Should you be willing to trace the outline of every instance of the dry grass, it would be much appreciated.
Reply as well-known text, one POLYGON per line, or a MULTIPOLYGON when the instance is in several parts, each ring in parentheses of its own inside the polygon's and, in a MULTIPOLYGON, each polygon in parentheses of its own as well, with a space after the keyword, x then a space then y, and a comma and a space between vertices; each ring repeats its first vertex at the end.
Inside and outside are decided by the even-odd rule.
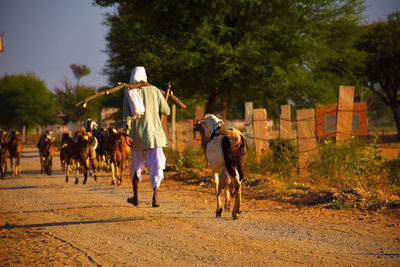
MULTIPOLYGON (((400 144, 382 144, 368 143, 353 139, 350 143, 340 148, 332 147, 321 147, 319 151, 325 149, 322 154, 324 158, 330 157, 334 160, 342 160, 342 166, 340 172, 336 172, 331 169, 338 166, 326 166, 333 162, 321 160, 315 164, 313 172, 308 176, 299 176, 297 170, 297 162, 296 147, 291 143, 276 143, 271 146, 271 151, 260 160, 256 161, 253 151, 250 149, 246 169, 246 179, 244 186, 243 195, 245 199, 271 199, 276 201, 294 204, 298 206, 311 205, 323 205, 328 208, 335 209, 342 209, 355 208, 365 210, 375 210, 400 208, 400 181, 394 178, 400 175, 400 144), (390 157, 382 157, 382 155, 390 155, 390 157)), ((201 150, 197 152, 192 150, 180 153, 169 151, 168 157, 170 170, 179 171, 178 179, 185 182, 207 186, 212 191, 211 175, 205 165, 199 162, 205 162, 204 154, 201 150)))

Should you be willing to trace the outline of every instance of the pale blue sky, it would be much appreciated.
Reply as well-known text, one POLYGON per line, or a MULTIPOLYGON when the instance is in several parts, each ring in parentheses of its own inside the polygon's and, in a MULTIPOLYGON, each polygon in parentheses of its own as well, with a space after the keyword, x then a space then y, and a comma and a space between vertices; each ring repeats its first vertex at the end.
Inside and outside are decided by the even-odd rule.
POLYGON ((4 32, 3 42, 6 49, 6 53, 0 53, 0 78, 7 74, 15 74, 33 72, 40 78, 45 81, 49 89, 53 90, 55 86, 62 87, 65 78, 70 83, 76 84, 76 80, 69 66, 73 64, 86 65, 91 69, 90 75, 83 77, 80 83, 86 85, 99 87, 107 84, 107 77, 101 74, 108 56, 104 53, 105 47, 105 38, 108 28, 103 24, 105 12, 113 12, 113 9, 105 9, 92 6, 92 0, 0 0, 0 33, 4 32))
MULTIPOLYGON (((92 6, 92 0, 0 0, 0 33, 4 32, 3 44, 6 48, 6 53, 0 53, 0 78, 7 74, 23 74, 27 72, 33 72, 41 79, 45 81, 48 88, 52 90, 56 87, 62 87, 64 80, 74 84, 77 82, 70 68, 70 64, 86 64, 91 70, 91 74, 81 79, 81 84, 91 86, 100 87, 108 84, 107 77, 101 74, 108 56, 104 53, 105 47, 105 38, 108 28, 103 24, 105 12, 113 12, 113 8, 105 9, 92 6)), ((400 0, 367 0, 366 4, 368 8, 366 14, 368 21, 374 21, 385 18, 387 14, 400 9, 400 0)))

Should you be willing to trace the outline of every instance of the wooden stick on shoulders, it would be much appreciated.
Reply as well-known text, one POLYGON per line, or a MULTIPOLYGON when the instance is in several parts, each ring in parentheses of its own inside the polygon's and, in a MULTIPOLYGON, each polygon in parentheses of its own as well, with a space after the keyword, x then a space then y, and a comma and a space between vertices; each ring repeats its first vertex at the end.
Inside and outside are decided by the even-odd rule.
MULTIPOLYGON (((100 96, 109 94, 114 93, 122 89, 123 88, 127 88, 132 89, 147 86, 152 86, 151 84, 146 82, 142 82, 135 84, 134 85, 121 82, 117 82, 118 86, 115 87, 95 94, 89 97, 88 97, 76 104, 76 106, 83 104, 84 109, 87 105, 87 101, 88 102, 100 96)), ((170 94, 169 93, 169 98, 182 109, 184 109, 188 107, 176 97, 174 95, 170 94)), ((164 96, 167 94, 166 92, 160 89, 159 89, 164 96)))

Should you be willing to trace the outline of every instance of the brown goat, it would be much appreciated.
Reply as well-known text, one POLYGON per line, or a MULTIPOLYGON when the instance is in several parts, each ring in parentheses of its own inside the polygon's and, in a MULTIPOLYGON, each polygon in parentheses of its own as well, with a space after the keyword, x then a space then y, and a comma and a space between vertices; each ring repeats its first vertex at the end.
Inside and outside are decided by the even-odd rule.
POLYGON ((1 178, 4 178, 5 175, 7 170, 7 162, 8 150, 7 146, 8 146, 7 142, 6 133, 2 131, 0 131, 0 170, 1 178))
POLYGON ((119 129, 117 133, 113 136, 112 148, 111 161, 112 174, 113 174, 112 180, 112 184, 115 184, 115 181, 119 186, 122 183, 123 171, 125 167, 126 155, 126 147, 127 147, 125 138, 123 134, 124 129, 119 129))
POLYGON ((122 182, 123 170, 124 170, 127 157, 126 141, 123 135, 123 129, 115 130, 117 129, 109 127, 106 132, 104 139, 101 145, 102 149, 102 153, 108 158, 110 159, 110 163, 112 175, 111 185, 116 185, 114 184, 120 185, 122 182))
POLYGON ((65 133, 62 136, 60 157, 62 162, 66 164, 66 182, 68 182, 69 176, 73 162, 75 162, 76 166, 76 177, 75 184, 78 184, 79 180, 79 169, 81 165, 83 167, 84 179, 83 184, 86 184, 89 172, 89 164, 92 163, 92 169, 95 182, 97 178, 95 171, 97 165, 96 154, 91 139, 91 135, 86 133, 87 132, 83 129, 76 133, 77 140, 72 139, 69 134, 65 133))
POLYGON ((47 175, 51 175, 52 173, 52 166, 53 160, 52 162, 55 152, 55 146, 54 144, 56 140, 55 136, 50 139, 45 141, 45 142, 42 153, 43 153, 44 161, 44 170, 47 175))
POLYGON ((47 131, 41 135, 39 140, 37 144, 39 151, 41 170, 41 173, 45 172, 46 174, 51 175, 52 171, 52 160, 54 156, 55 152, 55 146, 54 144, 56 140, 56 138, 52 136, 52 132, 48 131, 47 131))
POLYGON ((21 138, 21 134, 17 131, 12 131, 10 134, 10 140, 8 143, 8 149, 10 157, 10 164, 11 170, 13 175, 20 177, 21 177, 20 163, 21 153, 22 155, 23 146, 24 146, 21 138), (15 163, 14 161, 15 158, 15 163))

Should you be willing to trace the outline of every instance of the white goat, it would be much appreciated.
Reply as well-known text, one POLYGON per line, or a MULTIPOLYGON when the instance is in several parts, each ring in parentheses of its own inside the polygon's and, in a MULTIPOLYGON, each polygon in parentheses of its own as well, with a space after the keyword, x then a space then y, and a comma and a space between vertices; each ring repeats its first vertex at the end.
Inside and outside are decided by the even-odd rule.
POLYGON ((237 219, 241 211, 241 182, 244 178, 244 169, 247 153, 247 144, 245 139, 241 132, 232 128, 228 130, 223 128, 223 120, 215 115, 211 114, 206 114, 199 124, 203 127, 206 136, 209 141, 206 148, 206 156, 208 164, 214 175, 215 187, 217 199, 216 217, 220 217, 222 213, 221 195, 224 190, 228 199, 225 200, 229 202, 229 191, 235 198, 235 203, 232 212, 233 219, 237 219))

